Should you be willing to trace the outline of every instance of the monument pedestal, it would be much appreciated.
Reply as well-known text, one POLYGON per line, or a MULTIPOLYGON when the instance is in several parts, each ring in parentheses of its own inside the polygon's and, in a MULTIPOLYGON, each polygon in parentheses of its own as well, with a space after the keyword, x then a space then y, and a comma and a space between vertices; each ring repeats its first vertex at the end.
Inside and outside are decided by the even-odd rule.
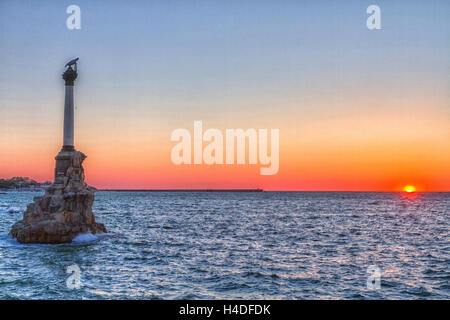
POLYGON ((21 243, 64 243, 71 242, 78 234, 91 232, 92 234, 103 233, 107 232, 103 224, 95 222, 95 218, 92 209, 95 189, 87 185, 84 180, 84 171, 82 163, 86 157, 83 153, 75 150, 68 150, 63 148, 56 157, 55 180, 53 184, 46 189, 44 196, 35 197, 33 203, 29 204, 25 212, 22 220, 13 225, 9 235, 15 238, 21 243))

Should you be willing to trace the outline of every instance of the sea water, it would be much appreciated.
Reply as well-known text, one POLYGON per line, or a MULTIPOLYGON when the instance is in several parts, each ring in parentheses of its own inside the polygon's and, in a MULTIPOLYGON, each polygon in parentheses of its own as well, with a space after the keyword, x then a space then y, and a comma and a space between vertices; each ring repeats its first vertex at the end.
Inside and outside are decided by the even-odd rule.
POLYGON ((99 236, 90 234, 80 235, 71 244, 51 245, 23 245, 10 238, 8 233, 13 223, 21 219, 26 206, 38 192, 9 191, 0 195, 0 299, 450 299, 450 244, 449 223, 450 193, 419 193, 412 195, 401 193, 343 192, 135 192, 97 192, 94 208, 97 221, 105 224, 109 234, 99 236), (379 287, 368 286, 369 270, 374 267, 380 271, 379 287), (69 279, 78 276, 79 287, 71 286, 69 279))

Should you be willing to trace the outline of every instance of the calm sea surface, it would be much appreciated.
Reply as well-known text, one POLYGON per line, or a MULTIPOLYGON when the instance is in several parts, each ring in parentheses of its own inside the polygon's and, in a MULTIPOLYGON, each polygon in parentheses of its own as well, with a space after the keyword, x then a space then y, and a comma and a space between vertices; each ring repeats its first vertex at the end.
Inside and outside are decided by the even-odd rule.
POLYGON ((0 195, 0 299, 9 299, 265 299, 450 299, 450 193, 423 193, 409 196, 399 193, 279 192, 248 193, 140 192, 97 192, 94 207, 97 220, 104 223, 109 232, 106 236, 83 235, 75 243, 62 245, 21 245, 7 236, 13 223, 21 218, 27 203, 40 192, 9 192, 0 195), (380 290, 367 289, 367 268, 373 265, 381 271, 380 290), (65 272, 70 265, 77 265, 80 269, 81 289, 69 289, 65 281, 74 274, 65 272))

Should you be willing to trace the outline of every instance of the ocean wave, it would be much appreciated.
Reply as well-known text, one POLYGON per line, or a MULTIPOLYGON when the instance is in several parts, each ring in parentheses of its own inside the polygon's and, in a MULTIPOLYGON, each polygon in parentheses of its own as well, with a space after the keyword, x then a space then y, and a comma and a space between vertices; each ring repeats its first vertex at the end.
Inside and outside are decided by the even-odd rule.
POLYGON ((91 232, 87 232, 89 233, 80 234, 75 237, 72 241, 72 243, 88 243, 95 242, 108 235, 109 234, 104 233, 98 234, 92 234, 91 232))
POLYGON ((0 209, 0 213, 7 213, 12 214, 16 213, 20 213, 24 212, 19 208, 17 207, 10 207, 6 209, 0 209))

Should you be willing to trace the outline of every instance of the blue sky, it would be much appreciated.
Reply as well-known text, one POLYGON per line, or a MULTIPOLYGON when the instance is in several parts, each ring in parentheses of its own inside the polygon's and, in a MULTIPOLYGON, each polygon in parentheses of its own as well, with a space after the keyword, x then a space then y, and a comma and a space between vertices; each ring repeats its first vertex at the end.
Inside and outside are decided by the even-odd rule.
MULTIPOLYGON (((449 41, 448 37, 449 23, 447 17, 450 5, 445 1, 377 1, 382 11, 382 30, 370 31, 364 26, 367 15, 365 10, 371 1, 92 1, 1 1, 1 47, 0 58, 2 71, 0 79, 7 98, 13 99, 24 86, 32 86, 36 78, 47 86, 39 95, 51 94, 60 84, 59 74, 65 61, 72 56, 80 56, 80 85, 86 84, 99 95, 111 95, 111 88, 121 87, 119 101, 148 97, 141 90, 146 91, 151 99, 186 99, 195 103, 200 99, 237 99, 243 97, 290 94, 297 90, 307 91, 306 95, 325 86, 339 92, 342 88, 373 79, 388 80, 389 85, 401 87, 396 78, 411 82, 416 78, 418 82, 428 73, 445 81, 448 65, 449 41), (71 31, 65 27, 66 14, 64 9, 71 4, 80 5, 82 13, 82 29, 71 31)), ((385 92, 385 87, 369 82, 373 89, 385 92)))

